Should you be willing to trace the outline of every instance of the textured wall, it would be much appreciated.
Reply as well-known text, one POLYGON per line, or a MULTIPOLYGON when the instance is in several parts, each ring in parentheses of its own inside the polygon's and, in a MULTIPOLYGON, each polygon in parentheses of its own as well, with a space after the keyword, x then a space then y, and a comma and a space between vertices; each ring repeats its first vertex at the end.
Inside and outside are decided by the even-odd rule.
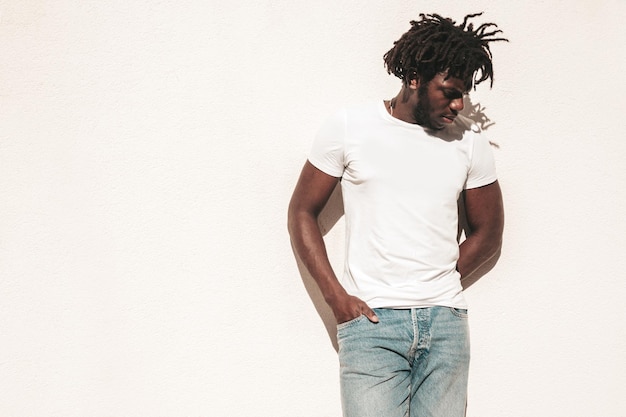
MULTIPOLYGON (((626 3, 620 0, 495 2, 415 1, 212 1, 188 0, 34 1, 0 0, 0 391, 1 416, 227 416, 340 416, 336 356, 312 288, 301 277, 286 234, 286 205, 316 129, 327 114, 344 103, 393 97, 400 86, 382 67, 382 55, 420 12, 438 12, 460 20, 468 12, 485 10, 484 20, 497 22, 511 42, 494 45, 496 83, 492 91, 482 84, 472 97, 494 123, 486 131, 493 142, 506 204, 506 239, 499 265, 468 291, 473 339, 469 417, 623 417, 626 413, 625 249, 626 177, 623 162, 626 156, 625 28, 626 3)), ((342 265, 341 219, 326 237, 334 266, 342 265)))

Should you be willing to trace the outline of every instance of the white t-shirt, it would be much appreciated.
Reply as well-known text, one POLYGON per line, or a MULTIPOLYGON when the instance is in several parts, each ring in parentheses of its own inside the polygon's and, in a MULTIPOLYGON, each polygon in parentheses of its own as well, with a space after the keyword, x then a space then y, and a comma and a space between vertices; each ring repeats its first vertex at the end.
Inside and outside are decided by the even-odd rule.
POLYGON ((462 190, 488 185, 497 179, 492 151, 487 140, 478 133, 478 129, 459 116, 454 124, 441 131, 432 131, 415 124, 404 122, 389 115, 382 100, 372 103, 340 110, 330 117, 318 132, 309 159, 315 167, 332 176, 341 177, 346 229, 346 251, 344 272, 340 280, 347 292, 362 299, 372 308, 405 308, 439 306, 466 308, 456 264, 458 259, 458 214, 457 201, 462 190))

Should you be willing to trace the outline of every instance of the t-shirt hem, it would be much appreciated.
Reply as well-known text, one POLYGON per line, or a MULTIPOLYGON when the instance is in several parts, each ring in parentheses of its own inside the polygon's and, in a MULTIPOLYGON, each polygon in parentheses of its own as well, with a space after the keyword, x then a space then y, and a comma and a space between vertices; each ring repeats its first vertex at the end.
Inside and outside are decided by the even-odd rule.
POLYGON ((467 303, 450 303, 442 302, 440 303, 427 303, 423 304, 421 303, 413 305, 393 306, 370 306, 370 308, 375 309, 385 309, 402 310, 406 310, 416 308, 444 307, 452 308, 467 309, 468 307, 467 303))
POLYGON ((311 156, 307 158, 309 159, 308 160, 313 166, 326 174, 327 174, 334 177, 339 178, 342 176, 343 172, 337 172, 333 169, 326 166, 321 162, 316 160, 312 157, 311 156))
POLYGON ((498 180, 497 176, 496 176, 480 181, 476 181, 466 185, 464 189, 466 189, 465 190, 478 188, 492 184, 498 180))

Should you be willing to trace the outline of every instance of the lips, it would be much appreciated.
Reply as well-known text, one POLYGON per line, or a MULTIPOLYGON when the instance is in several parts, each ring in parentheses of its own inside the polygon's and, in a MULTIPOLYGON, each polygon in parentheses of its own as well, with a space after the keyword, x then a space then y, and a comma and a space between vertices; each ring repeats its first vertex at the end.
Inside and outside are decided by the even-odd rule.
POLYGON ((456 117, 456 115, 443 115, 442 118, 446 123, 453 123, 456 117))

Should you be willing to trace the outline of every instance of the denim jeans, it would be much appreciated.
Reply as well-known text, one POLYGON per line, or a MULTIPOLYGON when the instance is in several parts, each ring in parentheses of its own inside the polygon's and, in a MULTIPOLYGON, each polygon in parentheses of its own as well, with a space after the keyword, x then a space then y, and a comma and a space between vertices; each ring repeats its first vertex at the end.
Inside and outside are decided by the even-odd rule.
POLYGON ((381 322, 375 324, 362 316, 337 326, 339 350, 341 395, 344 417, 463 417, 465 414, 470 353, 467 311, 448 307, 430 307, 399 310, 395 309, 374 309, 381 322))

